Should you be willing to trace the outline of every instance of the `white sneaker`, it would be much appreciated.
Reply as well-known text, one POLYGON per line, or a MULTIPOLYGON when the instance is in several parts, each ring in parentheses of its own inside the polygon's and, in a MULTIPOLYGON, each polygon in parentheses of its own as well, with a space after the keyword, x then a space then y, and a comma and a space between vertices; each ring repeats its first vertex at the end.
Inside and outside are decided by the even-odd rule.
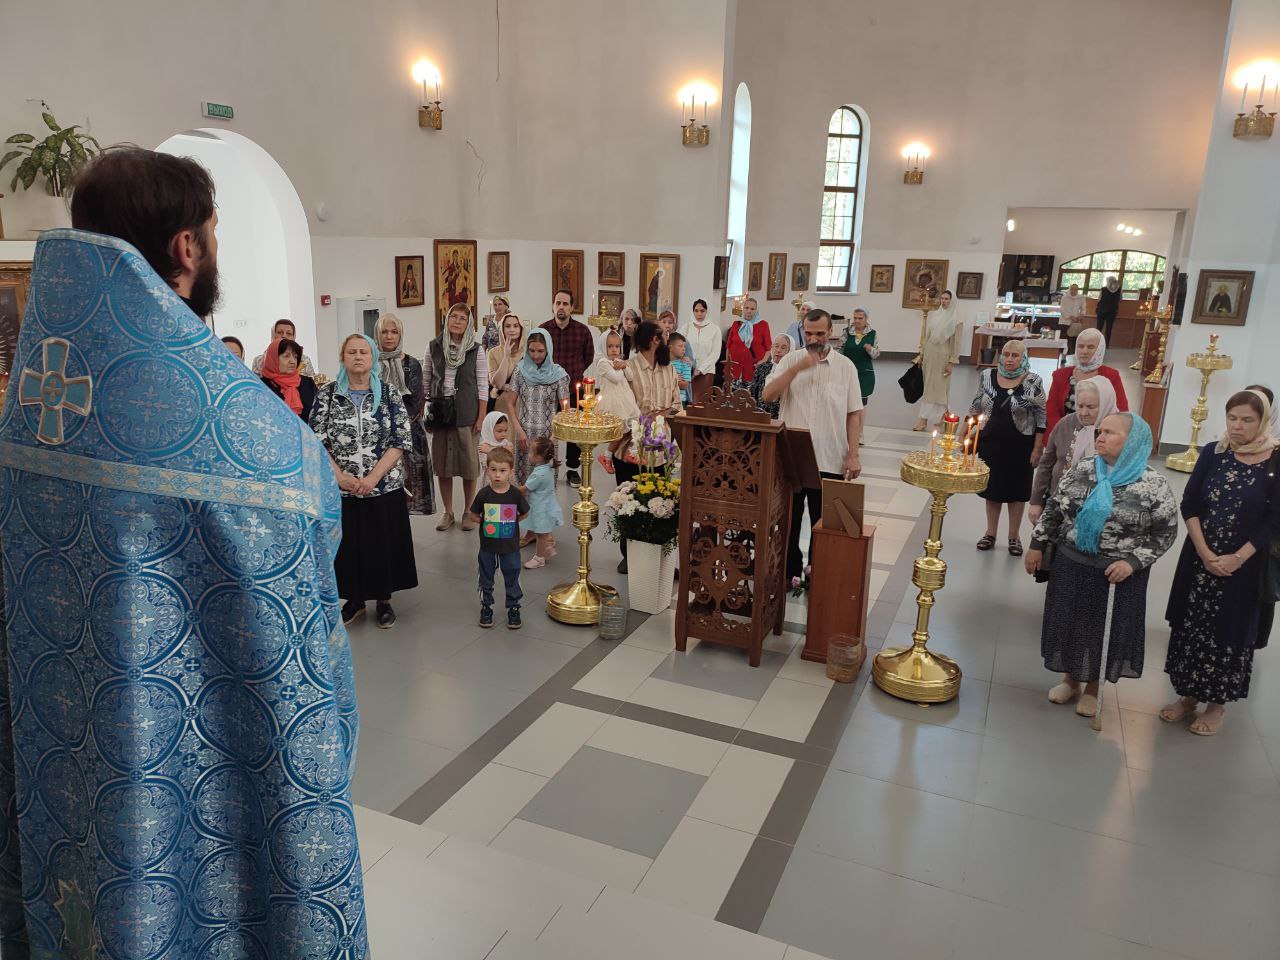
POLYGON ((523 564, 524 568, 529 569, 537 569, 545 566, 546 560, 542 557, 536 554, 523 564))

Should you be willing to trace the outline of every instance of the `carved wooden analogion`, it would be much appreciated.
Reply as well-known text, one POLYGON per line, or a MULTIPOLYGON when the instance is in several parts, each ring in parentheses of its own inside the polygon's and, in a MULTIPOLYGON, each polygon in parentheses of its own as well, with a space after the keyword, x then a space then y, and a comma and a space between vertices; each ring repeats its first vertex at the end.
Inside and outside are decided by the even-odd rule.
POLYGON ((746 649, 751 666, 759 666, 765 632, 781 633, 786 601, 785 552, 791 505, 791 488, 782 466, 784 426, 758 410, 745 390, 729 395, 715 387, 701 403, 694 404, 671 422, 678 428, 681 452, 680 555, 680 587, 675 625, 676 649, 686 651, 688 638, 746 649))

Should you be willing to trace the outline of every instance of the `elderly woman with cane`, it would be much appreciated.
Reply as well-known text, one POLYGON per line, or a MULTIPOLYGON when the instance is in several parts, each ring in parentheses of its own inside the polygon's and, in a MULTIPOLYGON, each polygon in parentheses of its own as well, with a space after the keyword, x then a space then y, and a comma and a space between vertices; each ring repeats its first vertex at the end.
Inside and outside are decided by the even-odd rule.
POLYGON ((1057 491, 1048 499, 1023 562, 1028 573, 1034 575, 1041 565, 1047 544, 1055 544, 1043 619, 1041 646, 1046 669, 1063 674, 1063 680, 1047 694, 1052 702, 1064 705, 1080 697, 1075 711, 1081 716, 1095 718, 1095 729, 1100 729, 1101 704, 1100 673, 1111 682, 1141 676, 1144 656, 1146 594, 1151 565, 1172 547, 1178 533, 1178 504, 1165 478, 1146 464, 1153 448, 1150 427, 1138 416, 1122 412, 1103 419, 1097 433, 1096 456, 1084 458, 1063 475, 1057 491))

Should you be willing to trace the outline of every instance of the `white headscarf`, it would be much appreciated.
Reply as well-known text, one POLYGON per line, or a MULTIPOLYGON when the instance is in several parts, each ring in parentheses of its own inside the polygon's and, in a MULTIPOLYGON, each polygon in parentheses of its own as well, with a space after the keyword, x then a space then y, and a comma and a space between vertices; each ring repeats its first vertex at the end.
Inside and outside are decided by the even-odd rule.
POLYGON ((1077 398, 1081 389, 1088 388, 1096 391, 1099 398, 1099 406, 1098 415, 1093 425, 1080 425, 1075 434, 1068 459, 1067 468, 1093 455, 1095 451, 1095 441, 1097 425, 1106 417, 1119 412, 1114 387, 1106 377, 1098 376, 1081 381, 1076 388, 1077 398))
POLYGON ((375 325, 375 334, 378 344, 378 356, 382 381, 391 386, 395 398, 403 397, 409 392, 406 386, 403 362, 403 342, 404 328, 398 317, 390 313, 382 315, 375 325), (381 349, 381 336, 385 329, 391 326, 395 327, 400 336, 400 342, 395 351, 389 352, 381 349))
POLYGON ((1280 439, 1273 434, 1273 413, 1272 406, 1263 392, 1249 388, 1248 392, 1258 397, 1262 404, 1263 410, 1259 431, 1252 440, 1243 445, 1233 446, 1230 440, 1229 432, 1225 430, 1215 447, 1215 452, 1221 454, 1229 449, 1239 454, 1251 455, 1270 451, 1280 445, 1280 439))
POLYGON ((510 432, 510 417, 504 412, 495 410, 488 413, 484 419, 481 429, 480 442, 488 444, 492 448, 498 446, 504 446, 511 449, 510 432), (503 420, 508 420, 508 440, 500 441, 495 437, 496 426, 503 420))
POLYGON ((936 344, 944 344, 952 338, 961 319, 957 315, 956 305, 953 298, 950 306, 944 308, 940 307, 931 313, 928 320, 927 337, 930 342, 936 344))
POLYGON ((1107 345, 1103 333, 1098 328, 1089 328, 1079 334, 1076 339, 1077 347, 1081 339, 1088 337, 1096 338, 1099 342, 1093 358, 1087 365, 1080 362, 1077 356, 1075 360, 1075 370, 1084 373, 1091 373, 1099 369, 1103 364, 1105 357, 1107 345))

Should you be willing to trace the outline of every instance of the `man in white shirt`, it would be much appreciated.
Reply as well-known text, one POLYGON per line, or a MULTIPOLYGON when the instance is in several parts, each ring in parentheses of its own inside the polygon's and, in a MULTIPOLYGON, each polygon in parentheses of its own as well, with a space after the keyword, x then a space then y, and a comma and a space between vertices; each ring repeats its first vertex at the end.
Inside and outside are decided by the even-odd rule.
MULTIPOLYGON (((762 398, 766 401, 780 401, 780 418, 787 427, 808 429, 821 476, 834 479, 854 479, 860 475, 859 445, 863 424, 864 412, 857 369, 849 359, 831 348, 832 322, 827 311, 815 307, 806 314, 802 324, 803 349, 791 352, 776 364, 763 389, 762 398)), ((804 509, 807 504, 811 524, 816 523, 821 513, 821 489, 806 488, 796 493, 793 501, 787 560, 787 579, 802 575, 804 566, 799 541, 804 509)))

